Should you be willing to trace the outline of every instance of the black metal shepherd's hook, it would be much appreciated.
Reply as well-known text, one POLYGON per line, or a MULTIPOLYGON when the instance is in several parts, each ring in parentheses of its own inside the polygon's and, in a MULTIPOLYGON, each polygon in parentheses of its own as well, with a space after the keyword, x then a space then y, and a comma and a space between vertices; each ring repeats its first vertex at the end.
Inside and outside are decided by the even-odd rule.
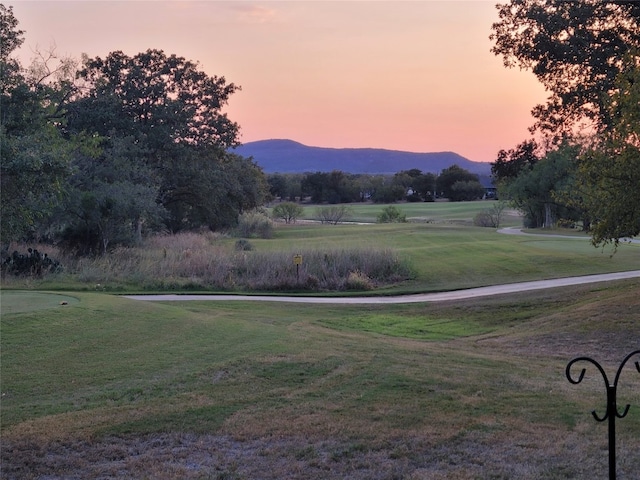
MULTIPOLYGON (((617 387, 620 374, 628 360, 635 355, 640 355, 640 350, 636 350, 625 357, 618 369, 613 384, 609 383, 606 373, 600 364, 588 357, 582 357, 576 358, 569 362, 566 368, 566 378, 573 384, 578 384, 583 380, 586 370, 584 367, 576 380, 571 375, 571 367, 576 363, 582 361, 590 362, 600 371, 605 383, 607 394, 607 402, 606 413, 601 417, 593 410, 592 415, 598 422, 602 422, 608 419, 609 449, 609 480, 616 480, 615 436, 615 418, 625 418, 631 405, 626 405, 622 413, 619 412, 616 403, 617 387)), ((635 362, 636 369, 640 372, 640 361, 635 362)))

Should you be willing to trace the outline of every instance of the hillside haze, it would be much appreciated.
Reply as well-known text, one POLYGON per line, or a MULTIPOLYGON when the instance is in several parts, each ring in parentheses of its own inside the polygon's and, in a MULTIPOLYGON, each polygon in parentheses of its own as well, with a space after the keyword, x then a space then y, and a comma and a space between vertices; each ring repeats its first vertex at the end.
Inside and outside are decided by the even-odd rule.
POLYGON ((291 140, 281 139, 272 139, 245 143, 232 151, 244 157, 251 157, 267 173, 293 173, 342 171, 346 173, 391 174, 405 170, 418 169, 424 172, 438 173, 454 164, 471 172, 483 176, 490 175, 490 162, 474 162, 453 152, 421 153, 369 148, 330 148, 307 146, 291 140))

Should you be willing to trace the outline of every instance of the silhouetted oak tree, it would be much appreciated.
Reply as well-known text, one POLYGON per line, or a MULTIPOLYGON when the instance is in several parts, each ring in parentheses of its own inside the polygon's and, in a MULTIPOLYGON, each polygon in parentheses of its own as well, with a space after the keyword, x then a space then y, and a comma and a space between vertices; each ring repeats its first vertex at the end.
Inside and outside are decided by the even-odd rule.
POLYGON ((599 131, 606 129, 613 122, 609 111, 604 105, 604 94, 611 93, 615 88, 615 80, 622 68, 624 56, 629 52, 640 47, 640 1, 569 0, 513 0, 497 5, 500 20, 492 25, 493 33, 490 37, 494 42, 493 53, 503 57, 505 66, 531 70, 550 93, 546 105, 538 105, 531 112, 537 121, 531 130, 540 130, 558 140, 571 131, 579 122, 587 121, 599 131))
POLYGON ((609 97, 606 104, 613 122, 611 128, 597 139, 596 143, 581 156, 578 169, 578 179, 581 195, 576 199, 579 206, 588 212, 592 223, 592 240, 595 245, 612 243, 617 246, 621 238, 636 236, 640 235, 640 69, 636 60, 628 63, 628 68, 618 75, 616 92, 609 97))
POLYGON ((238 125, 230 120, 221 110, 227 104, 229 97, 240 88, 226 81, 224 77, 209 76, 198 68, 198 64, 174 55, 166 55, 163 51, 151 49, 130 57, 119 51, 112 52, 104 59, 99 57, 88 59, 78 75, 90 85, 89 92, 73 111, 71 126, 82 127, 91 126, 94 131, 102 135, 110 135, 114 130, 129 129, 124 133, 129 134, 133 131, 146 137, 146 141, 151 148, 162 149, 168 142, 221 148, 225 149, 238 144, 238 125), (95 115, 94 106, 98 111, 100 116, 95 115), (117 113, 121 118, 112 118, 117 113))
MULTIPOLYGON (((531 111, 536 121, 530 131, 541 131, 556 147, 576 133, 576 128, 584 125, 591 128, 593 135, 585 152, 579 157, 571 192, 564 188, 565 204, 577 207, 591 231, 594 245, 611 242, 617 245, 620 238, 640 234, 640 199, 638 195, 640 180, 640 144, 638 128, 640 117, 638 94, 640 55, 640 2, 624 0, 587 0, 575 1, 553 0, 512 0, 497 6, 500 18, 492 27, 493 52, 503 57, 505 66, 531 70, 550 93, 546 104, 537 106, 531 111)), ((506 178, 513 178, 511 167, 518 167, 517 163, 503 162, 510 159, 524 160, 526 152, 522 151, 502 152, 494 166, 494 173, 506 178)), ((508 183, 524 182, 520 175, 508 183)), ((541 171, 537 163, 531 172, 541 171)))
POLYGON ((502 183, 514 179, 523 171, 532 169, 539 159, 537 152, 538 147, 535 140, 529 140, 523 142, 513 149, 507 150, 499 150, 497 160, 491 164, 491 172, 494 179, 498 182, 502 183))
POLYGON ((87 131, 108 138, 132 136, 141 147, 138 161, 151 168, 158 179, 158 200, 169 214, 166 223, 169 230, 176 231, 204 226, 215 229, 234 226, 240 213, 261 204, 267 188, 263 173, 251 160, 227 153, 227 149, 238 144, 238 125, 230 120, 222 111, 229 98, 239 87, 226 81, 224 77, 210 76, 199 69, 198 64, 174 55, 168 55, 160 50, 148 50, 131 57, 119 51, 110 53, 107 57, 87 59, 79 75, 88 85, 88 90, 69 106, 68 129, 73 132, 87 131))
POLYGON ((31 79, 12 55, 23 42, 23 31, 18 29, 18 23, 11 8, 0 4, 0 151, 2 159, 0 163, 0 204, 1 208, 0 237, 5 248, 10 242, 34 235, 41 221, 48 216, 54 205, 58 202, 63 189, 64 179, 68 172, 70 155, 75 146, 64 138, 51 120, 58 108, 59 102, 60 83, 50 82, 46 75, 31 79))
POLYGON ((436 182, 438 193, 453 201, 458 201, 469 200, 468 195, 470 193, 475 197, 481 197, 484 190, 479 181, 478 175, 472 173, 465 169, 455 164, 443 170, 437 178, 436 182))

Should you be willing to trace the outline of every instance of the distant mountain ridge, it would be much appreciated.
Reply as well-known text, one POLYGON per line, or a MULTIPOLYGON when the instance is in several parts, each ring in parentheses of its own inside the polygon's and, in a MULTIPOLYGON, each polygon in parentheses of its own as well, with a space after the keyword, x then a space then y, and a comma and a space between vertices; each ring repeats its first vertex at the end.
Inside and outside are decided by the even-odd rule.
POLYGON ((342 171, 346 173, 391 174, 405 170, 418 169, 425 173, 438 173, 454 164, 471 172, 483 176, 490 175, 490 162, 474 162, 454 152, 421 153, 371 148, 331 148, 307 146, 291 140, 283 139, 272 139, 245 143, 232 151, 244 157, 251 157, 267 173, 293 173, 342 171))

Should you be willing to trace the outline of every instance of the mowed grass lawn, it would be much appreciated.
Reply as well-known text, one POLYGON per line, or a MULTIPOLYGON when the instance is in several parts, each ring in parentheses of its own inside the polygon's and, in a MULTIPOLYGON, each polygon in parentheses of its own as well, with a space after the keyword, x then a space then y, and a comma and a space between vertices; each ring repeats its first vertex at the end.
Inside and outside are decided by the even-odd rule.
MULTIPOLYGON (((415 202, 394 204, 406 217, 408 222, 433 223, 452 223, 472 225, 474 217, 481 212, 493 209, 498 203, 494 199, 484 201, 456 202, 415 202)), ((364 222, 375 223, 378 216, 387 205, 372 203, 353 203, 346 205, 349 213, 344 220, 348 222, 364 222)), ((521 225, 521 218, 513 209, 505 209, 502 219, 504 226, 512 226, 521 225)), ((317 210, 325 206, 309 205, 304 207, 303 219, 314 220, 318 218, 316 214, 317 210)))
MULTIPOLYGON (((296 479, 487 478, 606 478, 606 426, 595 422, 589 411, 604 413, 604 384, 592 366, 581 385, 570 385, 563 373, 569 359, 588 354, 602 363, 612 377, 621 359, 640 345, 640 280, 450 303, 372 306, 184 302, 180 303, 147 303, 99 293, 73 293, 76 302, 43 310, 2 314, 2 478, 296 479)), ((619 405, 633 404, 627 417, 618 421, 619 478, 634 478, 640 470, 640 375, 630 363, 619 379, 619 405)))
MULTIPOLYGON (((530 479, 605 478, 607 474, 607 428, 590 416, 593 409, 603 416, 606 395, 603 380, 590 364, 583 383, 572 386, 565 377, 565 368, 570 359, 587 354, 603 364, 611 380, 622 358, 640 347, 640 280, 634 280, 434 304, 352 306, 235 302, 144 303, 103 292, 91 292, 77 279, 64 277, 66 292, 53 280, 10 285, 56 289, 52 294, 6 290, 1 291, 0 384, 2 479, 330 479, 530 479)), ((505 235, 443 216, 437 221, 384 225, 279 225, 272 240, 250 239, 255 251, 286 251, 292 254, 308 249, 390 248, 413 266, 414 277, 406 283, 366 293, 377 294, 439 290, 640 268, 639 245, 621 245, 615 255, 592 247, 586 239, 505 235)), ((640 471, 640 375, 631 361, 620 377, 618 405, 632 404, 627 418, 617 420, 618 478, 636 478, 640 471)), ((236 239, 220 239, 232 246, 236 239)))

